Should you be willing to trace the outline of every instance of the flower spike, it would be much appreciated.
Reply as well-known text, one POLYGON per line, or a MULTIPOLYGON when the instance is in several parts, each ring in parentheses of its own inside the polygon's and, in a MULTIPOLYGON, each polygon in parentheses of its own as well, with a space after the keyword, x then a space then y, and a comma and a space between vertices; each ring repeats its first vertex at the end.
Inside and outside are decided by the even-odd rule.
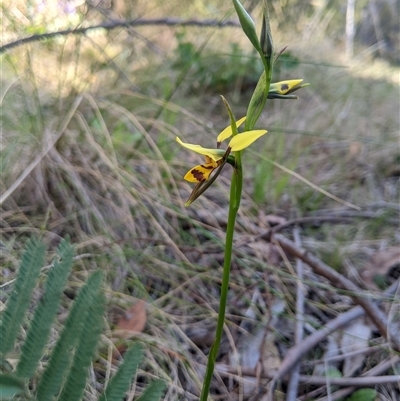
MULTIPOLYGON (((185 174, 184 179, 189 182, 198 184, 194 188, 185 206, 189 205, 195 200, 213 183, 220 173, 227 161, 233 165, 230 154, 232 152, 237 152, 246 148, 263 135, 268 132, 265 130, 253 130, 238 134, 232 137, 228 145, 226 150, 204 148, 200 145, 187 143, 183 142, 178 136, 175 140, 182 146, 205 157, 205 163, 193 167, 185 174)), ((224 140, 232 136, 232 126, 229 126, 219 134, 217 140, 219 145, 224 140)), ((235 122, 238 128, 246 119, 246 116, 235 122)), ((235 120, 232 120, 234 125, 235 120)))
POLYGON ((179 137, 175 137, 177 142, 184 147, 192 151, 205 156, 205 163, 194 167, 188 171, 184 177, 185 181, 196 183, 207 181, 210 177, 211 173, 223 163, 224 163, 231 152, 240 151, 246 148, 263 135, 268 132, 265 130, 254 130, 250 131, 244 132, 233 137, 229 142, 227 150, 225 151, 221 149, 207 149, 199 145, 182 142, 179 137))

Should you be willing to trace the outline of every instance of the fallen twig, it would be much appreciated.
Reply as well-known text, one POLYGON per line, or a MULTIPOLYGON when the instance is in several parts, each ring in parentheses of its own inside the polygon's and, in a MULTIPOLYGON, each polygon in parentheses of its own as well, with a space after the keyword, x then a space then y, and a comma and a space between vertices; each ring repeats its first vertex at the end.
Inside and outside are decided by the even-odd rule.
MULTIPOLYGON (((303 278, 303 263, 301 259, 296 259, 296 270, 297 278, 296 282, 297 286, 296 293, 296 316, 295 339, 295 343, 298 344, 303 340, 304 327, 303 323, 304 317, 304 312, 305 290, 304 286, 302 282, 303 278)), ((290 378, 288 386, 287 395, 287 401, 297 401, 298 386, 300 378, 300 364, 298 361, 293 367, 290 378)), ((297 246, 301 247, 301 241, 298 227, 293 230, 293 235, 297 246)))
POLYGON ((240 27, 239 23, 235 21, 205 20, 184 20, 173 18, 163 18, 159 19, 142 19, 119 21, 115 21, 105 22, 101 24, 91 26, 45 33, 41 34, 37 34, 11 42, 0 47, 0 54, 11 49, 28 43, 46 39, 49 39, 59 35, 63 36, 80 34, 84 34, 89 31, 99 29, 111 30, 116 28, 138 26, 158 25, 175 26, 187 26, 210 27, 220 28, 229 27, 240 27))
MULTIPOLYGON (((299 382, 314 385, 326 385, 328 381, 330 385, 360 387, 372 387, 376 385, 387 384, 397 384, 400 380, 400 375, 396 375, 374 376, 370 374, 367 376, 359 377, 337 378, 329 378, 317 376, 303 375, 299 375, 299 382)), ((258 377, 266 379, 270 379, 274 376, 274 372, 264 372, 260 373, 253 369, 241 367, 241 372, 242 376, 254 377, 258 377)), ((237 376, 237 367, 224 364, 216 364, 216 370, 220 375, 227 374, 237 376)), ((382 373, 390 368, 393 361, 389 365, 385 363, 380 370, 380 373, 382 373)), ((290 379, 287 376, 281 379, 286 382, 290 379)))
MULTIPOLYGON (((362 210, 364 211, 368 210, 385 209, 385 211, 390 210, 397 212, 400 212, 400 204, 391 202, 379 201, 374 203, 366 204, 361 206, 362 210)), ((325 209, 320 209, 310 213, 312 215, 346 215, 351 212, 351 209, 344 207, 325 209)))
MULTIPOLYGON (((346 312, 340 315, 326 324, 326 325, 303 340, 301 343, 297 344, 288 351, 279 369, 275 374, 276 380, 280 380, 280 378, 284 377, 299 360, 318 344, 335 331, 349 323, 355 319, 361 317, 365 314, 365 310, 361 306, 357 306, 346 312)), ((399 280, 397 282, 391 285, 382 295, 386 297, 394 294, 399 286, 399 280)))
POLYGON ((366 313, 371 319, 378 329, 383 337, 387 339, 390 338, 392 346, 395 350, 400 351, 400 338, 397 333, 390 333, 393 329, 388 323, 388 321, 384 313, 380 310, 378 306, 372 302, 369 295, 348 279, 336 271, 306 250, 298 247, 291 241, 280 235, 274 235, 272 241, 281 246, 283 250, 302 260, 312 268, 314 272, 326 278, 338 287, 348 291, 354 302, 363 307, 366 313))
POLYGON ((296 218, 277 225, 268 230, 265 231, 255 237, 254 240, 262 239, 266 240, 270 240, 271 236, 283 230, 293 226, 297 225, 318 224, 326 222, 330 223, 349 224, 353 222, 353 219, 349 217, 331 216, 307 216, 309 217, 296 218))
MULTIPOLYGON (((270 229, 263 232, 254 237, 254 240, 262 239, 266 240, 270 240, 272 235, 291 227, 297 225, 315 225, 323 223, 345 224, 349 224, 353 223, 355 218, 365 218, 369 219, 378 218, 382 216, 384 212, 371 212, 367 211, 363 212, 350 210, 352 211, 345 212, 311 216, 296 218, 289 220, 284 223, 276 225, 270 229)), ((392 224, 398 224, 398 219, 386 219, 392 224)))
MULTIPOLYGON (((392 367, 392 366, 400 361, 400 357, 394 357, 376 366, 369 371, 364 374, 363 377, 355 378, 353 379, 361 379, 367 383, 361 387, 370 387, 381 384, 393 384, 400 383, 400 375, 388 376, 373 376, 376 375, 381 374, 392 367), (379 377, 392 377, 395 381, 384 383, 380 382, 380 379, 376 381, 379 377)), ((348 381, 350 382, 349 387, 339 390, 333 393, 331 393, 329 397, 324 397, 317 400, 319 401, 334 401, 339 400, 355 391, 357 387, 360 387, 352 381, 348 381)), ((332 382, 336 379, 330 379, 330 384, 337 384, 332 382)), ((349 377, 344 379, 350 379, 349 377)))

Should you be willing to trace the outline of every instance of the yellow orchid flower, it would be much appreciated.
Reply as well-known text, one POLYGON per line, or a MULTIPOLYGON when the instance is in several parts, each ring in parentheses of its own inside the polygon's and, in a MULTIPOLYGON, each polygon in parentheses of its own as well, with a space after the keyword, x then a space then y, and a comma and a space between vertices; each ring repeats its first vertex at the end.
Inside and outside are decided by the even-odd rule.
POLYGON ((182 146, 188 149, 205 156, 205 163, 194 167, 183 177, 187 181, 196 183, 206 181, 214 170, 221 165, 226 151, 219 149, 210 149, 204 148, 199 145, 186 143, 182 142, 180 138, 176 136, 176 141, 182 146))
POLYGON ((303 79, 298 79, 294 80, 288 80, 282 81, 275 83, 271 83, 270 86, 268 96, 269 99, 273 99, 277 98, 284 99, 297 99, 297 96, 290 94, 297 90, 309 85, 309 83, 301 84, 303 81, 303 79))
MULTIPOLYGON (((192 151, 205 156, 205 163, 194 167, 187 172, 184 178, 187 181, 195 183, 200 183, 208 180, 212 172, 227 161, 228 156, 231 152, 240 151, 249 146, 260 137, 268 132, 265 130, 253 130, 238 134, 231 139, 229 143, 226 151, 221 149, 214 149, 204 148, 199 145, 182 142, 180 138, 176 136, 176 141, 182 146, 192 151)), ((217 139, 219 145, 221 141, 232 136, 232 131, 230 125, 220 133, 217 139)), ((245 117, 235 122, 238 127, 245 121, 245 117)))

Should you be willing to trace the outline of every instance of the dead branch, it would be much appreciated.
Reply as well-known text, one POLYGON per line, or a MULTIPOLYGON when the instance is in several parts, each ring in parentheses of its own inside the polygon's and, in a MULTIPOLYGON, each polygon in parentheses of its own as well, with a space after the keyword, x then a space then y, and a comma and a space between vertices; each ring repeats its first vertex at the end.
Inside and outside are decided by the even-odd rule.
MULTIPOLYGON (((312 385, 333 385, 345 387, 349 386, 356 387, 371 387, 382 384, 395 384, 399 382, 400 376, 396 375, 374 376, 373 374, 369 374, 362 377, 333 378, 305 375, 299 375, 299 381, 302 383, 306 383, 312 385)), ((255 377, 270 379, 274 374, 273 372, 262 372, 261 374, 254 369, 241 367, 241 372, 242 376, 255 377)), ((237 367, 225 365, 226 364, 216 364, 216 369, 220 375, 221 374, 237 375, 237 367)), ((393 359, 390 363, 391 364, 385 363, 380 370, 380 373, 382 373, 390 368, 393 363, 393 359)), ((286 383, 289 379, 287 376, 281 379, 286 383)))
MULTIPOLYGON (((384 384, 373 381, 379 376, 373 376, 380 374, 393 367, 393 365, 400 361, 400 357, 395 357, 383 362, 364 374, 363 377, 357 378, 358 379, 369 380, 371 384, 370 385, 366 384, 366 387, 372 387, 373 385, 384 384)), ((335 401, 340 400, 349 395, 356 390, 357 385, 353 383, 349 387, 341 389, 329 395, 329 397, 324 397, 318 401, 335 401)), ((400 382, 400 375, 396 375, 392 378, 398 378, 392 383, 385 383, 388 384, 395 384, 400 382)), ((389 377, 388 375, 383 377, 389 377)))
MULTIPOLYGON (((275 374, 274 378, 274 382, 277 382, 287 375, 294 365, 312 349, 329 335, 333 332, 365 314, 365 310, 361 306, 357 306, 333 319, 320 329, 309 336, 299 343, 297 344, 288 351, 279 369, 275 374)), ((383 294, 384 298, 395 294, 400 282, 398 281, 391 285, 383 294)))
POLYGON ((37 34, 11 42, 0 47, 0 54, 11 49, 25 44, 55 37, 60 35, 63 36, 81 34, 85 34, 89 31, 99 29, 112 30, 118 28, 138 26, 160 25, 171 26, 186 26, 209 27, 217 28, 232 27, 240 27, 239 23, 235 21, 205 20, 196 20, 192 19, 188 20, 184 20, 173 18, 163 18, 161 19, 143 19, 119 21, 111 21, 96 25, 91 26, 45 33, 41 34, 37 34))
POLYGON ((333 269, 306 250, 298 247, 291 241, 280 235, 274 235, 271 241, 281 246, 283 250, 300 259, 311 267, 315 273, 330 280, 333 284, 342 289, 347 291, 349 296, 351 296, 354 302, 362 307, 378 329, 383 337, 387 339, 390 338, 392 346, 395 350, 400 351, 400 339, 397 333, 390 333, 394 330, 389 324, 386 316, 376 304, 372 302, 371 295, 365 292, 351 281, 333 269))
MULTIPOLYGON (((383 212, 368 212, 348 211, 335 214, 330 214, 318 215, 296 218, 286 221, 285 223, 279 224, 257 235, 253 240, 264 239, 269 241, 272 235, 284 230, 293 226, 300 225, 318 225, 323 223, 344 224, 349 224, 353 223, 356 218, 372 219, 381 217, 383 214, 383 212)), ((388 223, 394 224, 398 225, 398 219, 387 219, 388 223)))
MULTIPOLYGON (((296 283, 296 316, 295 339, 295 343, 297 344, 302 343, 304 331, 304 315, 305 293, 305 289, 302 281, 303 279, 303 263, 301 259, 296 259, 296 272, 297 276, 296 283)), ((299 361, 293 365, 287 391, 287 401, 296 401, 298 392, 298 385, 300 381, 300 364, 299 361)), ((297 246, 300 247, 301 243, 299 228, 296 227, 293 231, 293 235, 297 246)))

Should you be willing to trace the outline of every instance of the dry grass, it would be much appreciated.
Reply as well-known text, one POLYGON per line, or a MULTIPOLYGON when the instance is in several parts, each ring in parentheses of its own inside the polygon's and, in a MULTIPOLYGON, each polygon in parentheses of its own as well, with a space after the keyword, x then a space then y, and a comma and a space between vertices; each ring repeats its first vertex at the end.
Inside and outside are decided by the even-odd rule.
MULTIPOLYGON (((216 92, 193 86, 196 68, 173 69, 176 30, 164 27, 148 28, 95 33, 86 37, 68 37, 18 48, 3 57, 2 93, 3 119, 2 152, 2 193, 13 186, 36 160, 35 167, 5 200, 1 209, 2 273, 0 278, 5 301, 18 265, 18 258, 28 236, 41 235, 52 253, 60 238, 69 235, 76 247, 76 263, 68 291, 74 293, 94 268, 106 271, 109 306, 108 329, 93 371, 96 379, 86 397, 93 400, 110 372, 115 370, 121 344, 132 340, 116 340, 114 309, 125 310, 139 299, 144 299, 147 306, 146 330, 133 336, 147 344, 147 361, 133 394, 138 394, 146 379, 156 375, 169 382, 165 400, 197 400, 209 346, 213 338, 218 304, 230 171, 224 172, 216 184, 188 210, 183 205, 191 187, 180 178, 198 159, 175 147, 175 135, 207 146, 214 143, 215 134, 229 122, 216 92)), ((238 369, 230 378, 221 373, 215 380, 213 391, 221 400, 261 400, 266 391, 268 379, 253 380, 242 376, 240 370, 252 366, 248 358, 258 356, 267 373, 278 366, 294 342, 296 299, 295 263, 276 246, 261 238, 277 217, 289 220, 296 217, 349 214, 352 222, 303 224, 300 230, 301 244, 378 299, 383 296, 363 274, 374 272, 374 257, 399 245, 398 93, 398 69, 360 55, 350 67, 340 57, 340 49, 319 33, 325 20, 314 19, 315 28, 303 35, 277 32, 275 42, 284 45, 290 40, 291 50, 301 61, 291 69, 281 68, 277 79, 302 77, 312 85, 301 92, 299 101, 270 101, 258 125, 270 130, 262 148, 245 151, 246 190, 239 218, 226 329, 219 362, 238 369), (367 218, 321 194, 318 187, 372 214, 367 218), (311 181, 317 189, 271 164, 271 159, 311 181)), ((303 285, 306 292, 304 319, 307 336, 352 306, 349 295, 304 267, 303 285)), ((324 364, 342 374, 347 351, 343 343, 344 331, 339 330, 308 354, 301 367, 301 373, 322 376, 324 364), (343 358, 329 363, 336 351, 343 358)), ((230 6, 218 1, 212 9, 194 1, 190 8, 159 6, 151 8, 143 1, 133 11, 123 2, 119 12, 128 17, 178 15, 184 18, 195 14, 215 18, 233 14, 230 6)), ((248 46, 239 30, 196 29, 185 29, 187 41, 201 49, 207 64, 220 52, 221 44, 231 41, 248 46)), ((355 377, 390 357, 390 347, 377 331, 372 331, 365 355, 355 377)), ((223 95, 234 100, 236 116, 243 116, 250 92, 240 89, 240 78, 223 95)), ((399 398, 395 384, 376 386, 379 401, 399 398)), ((387 262, 381 274, 389 285, 398 275, 396 264, 387 262)), ((313 399, 324 396, 323 386, 302 384, 298 396, 322 389, 313 399)), ((385 298, 387 310, 398 308, 398 298, 385 298)), ((102 18, 99 10, 90 10, 87 19, 93 22, 102 18)), ((20 30, 10 30, 10 38, 26 35, 20 30)), ((227 55, 226 69, 236 68, 227 55)), ((398 373, 398 362, 390 374, 398 373)), ((367 330, 374 327, 365 319, 367 330)), ((290 227, 284 235, 293 235, 290 227)))

